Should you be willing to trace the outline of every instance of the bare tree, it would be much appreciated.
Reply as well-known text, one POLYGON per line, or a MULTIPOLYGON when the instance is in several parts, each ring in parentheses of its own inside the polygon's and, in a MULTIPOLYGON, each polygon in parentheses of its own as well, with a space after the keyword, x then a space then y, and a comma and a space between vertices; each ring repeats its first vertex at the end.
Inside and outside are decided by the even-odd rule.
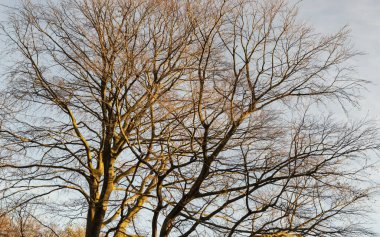
POLYGON ((0 218, 0 236, 3 237, 60 237, 56 232, 53 227, 44 224, 33 214, 34 210, 27 206, 22 206, 16 210, 12 213, 7 212, 1 213, 0 218))
POLYGON ((3 96, 5 102, 0 132, 2 151, 2 201, 12 200, 14 209, 29 202, 39 203, 40 211, 60 216, 60 220, 86 221, 86 237, 111 236, 327 236, 357 236, 370 234, 357 217, 364 214, 363 206, 372 190, 363 177, 369 151, 378 149, 376 129, 366 121, 352 122, 336 121, 321 108, 334 102, 346 106, 356 103, 357 92, 365 82, 352 78, 348 60, 356 54, 349 45, 347 28, 328 36, 315 33, 310 27, 297 23, 295 7, 282 1, 238 0, 168 0, 64 0, 42 4, 26 1, 18 11, 13 13, 4 29, 14 66, 9 72, 3 96))
POLYGON ((3 237, 8 237, 13 235, 14 237, 16 234, 16 232, 14 224, 12 222, 11 218, 8 218, 10 217, 3 214, 1 214, 0 221, 0 236, 3 237))

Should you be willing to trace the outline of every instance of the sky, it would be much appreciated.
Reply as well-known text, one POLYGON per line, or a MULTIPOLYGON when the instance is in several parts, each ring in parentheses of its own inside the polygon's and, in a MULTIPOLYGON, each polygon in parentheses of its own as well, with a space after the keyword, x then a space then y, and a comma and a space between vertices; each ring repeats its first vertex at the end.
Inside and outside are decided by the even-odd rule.
MULTIPOLYGON (((348 113, 359 113, 359 117, 367 116, 371 119, 380 121, 379 117, 380 113, 380 52, 380 0, 301 0, 298 5, 299 7, 299 19, 314 27, 317 32, 324 33, 332 33, 347 25, 351 30, 351 40, 355 49, 365 54, 357 57, 354 62, 354 66, 356 66, 357 75, 359 78, 369 80, 372 84, 368 87, 368 91, 364 92, 360 110, 353 110, 348 113)), ((375 212, 371 215, 374 221, 373 225, 376 231, 380 234, 380 225, 375 224, 380 222, 380 197, 379 200, 373 203, 373 208, 375 212)), ((0 21, 5 21, 5 16, 4 11, 7 9, 3 6, 17 6, 15 0, 0 0, 0 21)), ((289 0, 294 2, 299 0, 289 0)))
MULTIPOLYGON (((337 31, 344 26, 348 26, 351 31, 351 41, 354 45, 354 49, 363 53, 363 55, 357 57, 354 62, 354 66, 356 67, 357 77, 370 81, 371 83, 363 94, 361 102, 361 109, 349 111, 348 116, 357 116, 362 118, 366 116, 371 119, 376 120, 380 126, 380 39, 380 0, 304 0, 299 3, 299 18, 308 24, 312 25, 317 32, 324 33, 332 33, 337 31)), ((376 232, 380 234, 380 196, 372 205, 374 212, 371 216, 373 220, 372 226, 376 232)), ((375 177, 379 183, 380 177, 375 177)))
POLYGON ((332 33, 347 25, 351 31, 351 40, 355 49, 365 54, 357 57, 355 61, 357 76, 363 79, 369 80, 372 84, 368 87, 368 91, 364 93, 361 113, 367 113, 373 119, 377 119, 380 114, 380 104, 378 101, 380 98, 380 49, 379 45, 380 39, 380 0, 303 0, 299 5, 299 14, 300 18, 313 26, 317 32, 326 33, 332 33))

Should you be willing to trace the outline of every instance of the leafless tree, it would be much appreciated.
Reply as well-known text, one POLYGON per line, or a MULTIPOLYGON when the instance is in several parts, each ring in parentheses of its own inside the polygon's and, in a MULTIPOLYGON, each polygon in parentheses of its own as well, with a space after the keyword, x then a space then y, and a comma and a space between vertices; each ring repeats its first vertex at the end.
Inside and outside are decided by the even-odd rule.
POLYGON ((366 121, 342 121, 327 113, 326 106, 356 104, 357 93, 365 82, 352 77, 348 60, 357 53, 351 49, 346 28, 332 35, 320 35, 296 19, 296 7, 283 1, 245 0, 64 0, 45 3, 24 2, 18 11, 13 13, 4 29, 13 66, 9 71, 3 95, 4 103, 1 115, 1 191, 3 203, 12 200, 14 210, 28 202, 39 203, 39 211, 59 216, 58 220, 71 220, 86 223, 86 237, 111 236, 308 236, 358 236, 371 234, 361 223, 365 210, 362 206, 373 191, 363 175, 368 165, 368 152, 379 149, 376 128, 366 121))
POLYGON ((14 212, 10 213, 4 212, 0 214, 0 236, 3 237, 60 237, 52 227, 44 224, 32 213, 35 211, 26 205, 19 208, 14 212))
POLYGON ((3 214, 2 214, 0 218, 0 236, 3 237, 8 237, 14 235, 16 235, 15 227, 14 226, 11 219, 7 216, 3 214))

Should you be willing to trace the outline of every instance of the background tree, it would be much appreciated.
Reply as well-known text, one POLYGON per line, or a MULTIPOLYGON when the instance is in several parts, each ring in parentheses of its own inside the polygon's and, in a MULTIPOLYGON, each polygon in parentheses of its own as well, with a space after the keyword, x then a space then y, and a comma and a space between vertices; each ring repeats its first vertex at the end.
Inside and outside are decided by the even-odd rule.
POLYGON ((347 61, 354 55, 347 40, 347 28, 328 36, 317 34, 307 26, 297 23, 295 7, 283 1, 198 0, 194 1, 66 0, 42 4, 26 1, 19 10, 10 16, 9 24, 3 27, 7 36, 14 67, 9 71, 3 97, 5 102, 0 132, 2 151, 2 201, 12 200, 14 208, 30 202, 39 203, 39 211, 60 216, 59 220, 85 220, 87 237, 110 236, 267 236, 285 234, 296 234, 306 236, 357 236, 371 234, 361 224, 358 216, 364 214, 363 204, 372 190, 361 176, 367 167, 367 152, 378 149, 376 129, 366 121, 352 122, 336 121, 322 107, 334 101, 346 106, 356 103, 355 98, 364 81, 353 79, 347 61))
MULTIPOLYGON (((0 218, 0 236, 3 237, 61 237, 57 234, 58 228, 51 226, 46 225, 43 223, 33 214, 34 210, 28 206, 23 206, 11 213, 7 212, 1 213, 0 218)), ((79 237, 81 235, 76 235, 79 237)), ((70 237, 72 236, 66 235, 70 237)))
POLYGON ((16 236, 16 231, 11 219, 7 216, 6 215, 2 214, 0 220, 0 236, 3 237, 16 236))

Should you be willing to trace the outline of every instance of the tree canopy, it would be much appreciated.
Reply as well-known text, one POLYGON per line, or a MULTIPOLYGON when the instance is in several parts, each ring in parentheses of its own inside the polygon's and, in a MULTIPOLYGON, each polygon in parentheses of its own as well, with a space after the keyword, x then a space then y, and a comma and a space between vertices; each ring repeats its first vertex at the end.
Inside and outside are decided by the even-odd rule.
POLYGON ((362 222, 365 211, 363 206, 373 190, 364 177, 368 164, 368 153, 379 148, 377 129, 369 121, 343 120, 327 112, 328 107, 357 105, 357 97, 366 82, 353 77, 349 61, 356 54, 349 42, 349 31, 345 28, 332 35, 322 35, 297 20, 297 7, 280 0, 191 0, 64 0, 45 3, 25 1, 20 9, 13 12, 3 30, 7 37, 9 60, 14 63, 3 80, 0 133, 1 201, 10 210, 16 210, 26 204, 36 206, 40 212, 52 216, 57 220, 85 223, 87 237, 112 236, 279 236, 283 235, 306 236, 365 236, 371 233, 362 222))

